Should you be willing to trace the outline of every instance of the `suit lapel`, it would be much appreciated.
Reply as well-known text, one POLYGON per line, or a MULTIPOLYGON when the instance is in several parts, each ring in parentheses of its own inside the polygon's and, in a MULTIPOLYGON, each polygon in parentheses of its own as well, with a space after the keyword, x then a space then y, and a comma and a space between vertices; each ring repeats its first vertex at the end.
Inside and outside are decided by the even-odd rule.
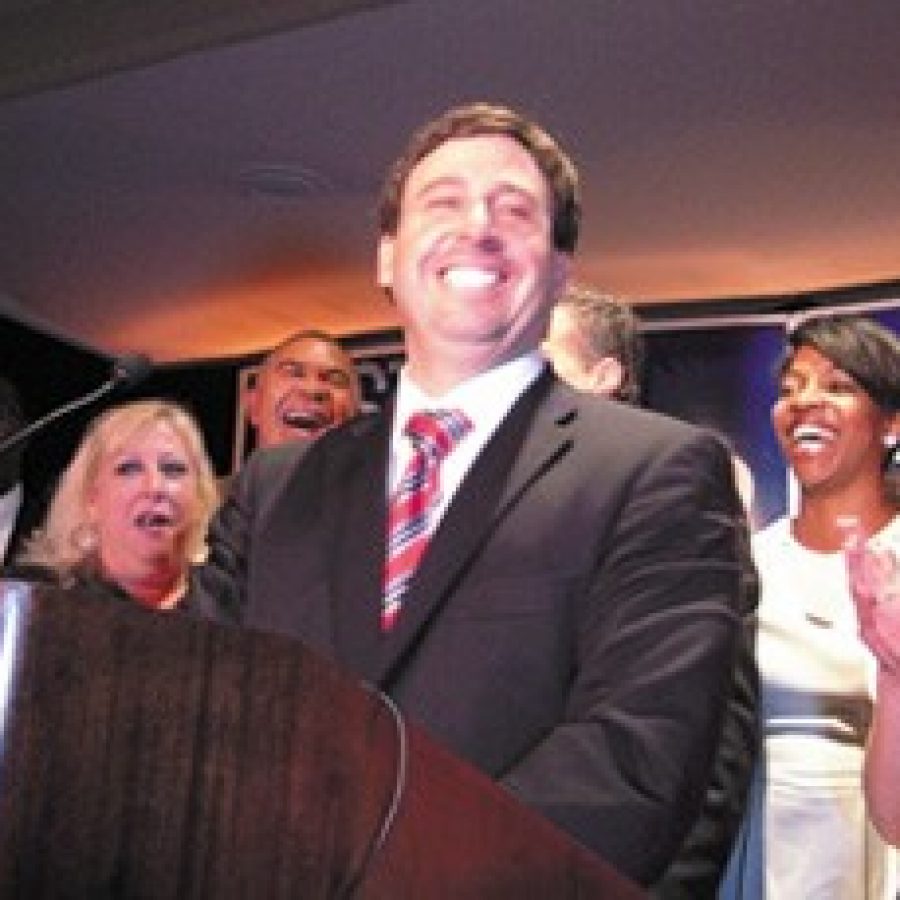
POLYGON ((406 596, 401 613, 393 630, 382 637, 377 667, 371 674, 377 683, 387 687, 432 619, 439 611, 509 511, 527 491, 530 485, 553 465, 571 446, 569 427, 575 416, 574 405, 560 398, 552 375, 545 373, 520 398, 477 458, 456 494, 428 548, 406 596))

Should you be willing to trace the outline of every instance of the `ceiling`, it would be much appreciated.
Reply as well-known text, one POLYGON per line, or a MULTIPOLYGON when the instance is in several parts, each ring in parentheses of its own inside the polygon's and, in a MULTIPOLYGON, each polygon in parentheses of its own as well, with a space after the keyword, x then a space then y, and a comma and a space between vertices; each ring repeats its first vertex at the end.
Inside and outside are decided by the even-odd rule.
POLYGON ((297 327, 315 326, 346 334, 393 327, 394 311, 373 285, 374 205, 380 178, 413 128, 452 104, 481 98, 510 103, 532 114, 558 136, 579 164, 585 188, 585 219, 576 277, 643 302, 766 296, 900 278, 900 4, 895 0, 479 0, 410 0, 406 2, 279 0, 158 0, 148 5, 113 0, 0 0, 0 311, 106 353, 146 352, 161 362, 236 356, 262 349, 297 327))

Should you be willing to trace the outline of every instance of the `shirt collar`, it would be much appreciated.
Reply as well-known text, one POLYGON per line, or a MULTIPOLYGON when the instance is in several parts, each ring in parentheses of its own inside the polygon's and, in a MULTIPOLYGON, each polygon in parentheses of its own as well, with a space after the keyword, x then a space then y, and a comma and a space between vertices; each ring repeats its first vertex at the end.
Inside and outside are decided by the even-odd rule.
POLYGON ((538 377, 547 363, 539 351, 533 351, 464 381, 440 397, 432 397, 416 384, 405 366, 400 370, 392 435, 392 447, 403 439, 402 431, 410 415, 414 412, 431 409, 458 409, 463 411, 471 421, 475 432, 486 436, 493 432, 517 400, 538 377))

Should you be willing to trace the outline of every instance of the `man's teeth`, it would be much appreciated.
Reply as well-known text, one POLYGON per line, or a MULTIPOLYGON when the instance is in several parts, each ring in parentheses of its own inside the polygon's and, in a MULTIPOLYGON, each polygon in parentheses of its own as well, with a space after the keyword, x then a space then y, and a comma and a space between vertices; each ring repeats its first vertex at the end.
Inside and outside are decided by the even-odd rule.
POLYGON ((811 447, 819 447, 829 440, 833 438, 833 432, 818 426, 806 424, 798 426, 792 430, 792 437, 795 442, 799 444, 811 447))
POLYGON ((450 267, 444 273, 444 280, 452 287, 462 289, 478 289, 492 286, 499 282, 500 276, 496 270, 487 270, 482 268, 468 267, 450 267))
POLYGON ((287 411, 283 413, 282 420, 284 424, 290 427, 306 430, 313 430, 322 427, 327 423, 324 414, 319 414, 296 411, 287 411))

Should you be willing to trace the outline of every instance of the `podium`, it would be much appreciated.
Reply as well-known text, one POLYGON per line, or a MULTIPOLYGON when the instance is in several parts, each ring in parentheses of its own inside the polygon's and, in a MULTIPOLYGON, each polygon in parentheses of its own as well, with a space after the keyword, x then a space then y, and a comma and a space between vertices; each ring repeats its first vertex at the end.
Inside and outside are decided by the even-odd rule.
POLYGON ((93 900, 230 900, 234 898, 339 898, 431 900, 477 898, 637 898, 645 895, 632 883, 405 720, 390 702, 296 641, 170 614, 149 612, 129 604, 9 581, 0 583, 0 898, 89 898, 93 900))

